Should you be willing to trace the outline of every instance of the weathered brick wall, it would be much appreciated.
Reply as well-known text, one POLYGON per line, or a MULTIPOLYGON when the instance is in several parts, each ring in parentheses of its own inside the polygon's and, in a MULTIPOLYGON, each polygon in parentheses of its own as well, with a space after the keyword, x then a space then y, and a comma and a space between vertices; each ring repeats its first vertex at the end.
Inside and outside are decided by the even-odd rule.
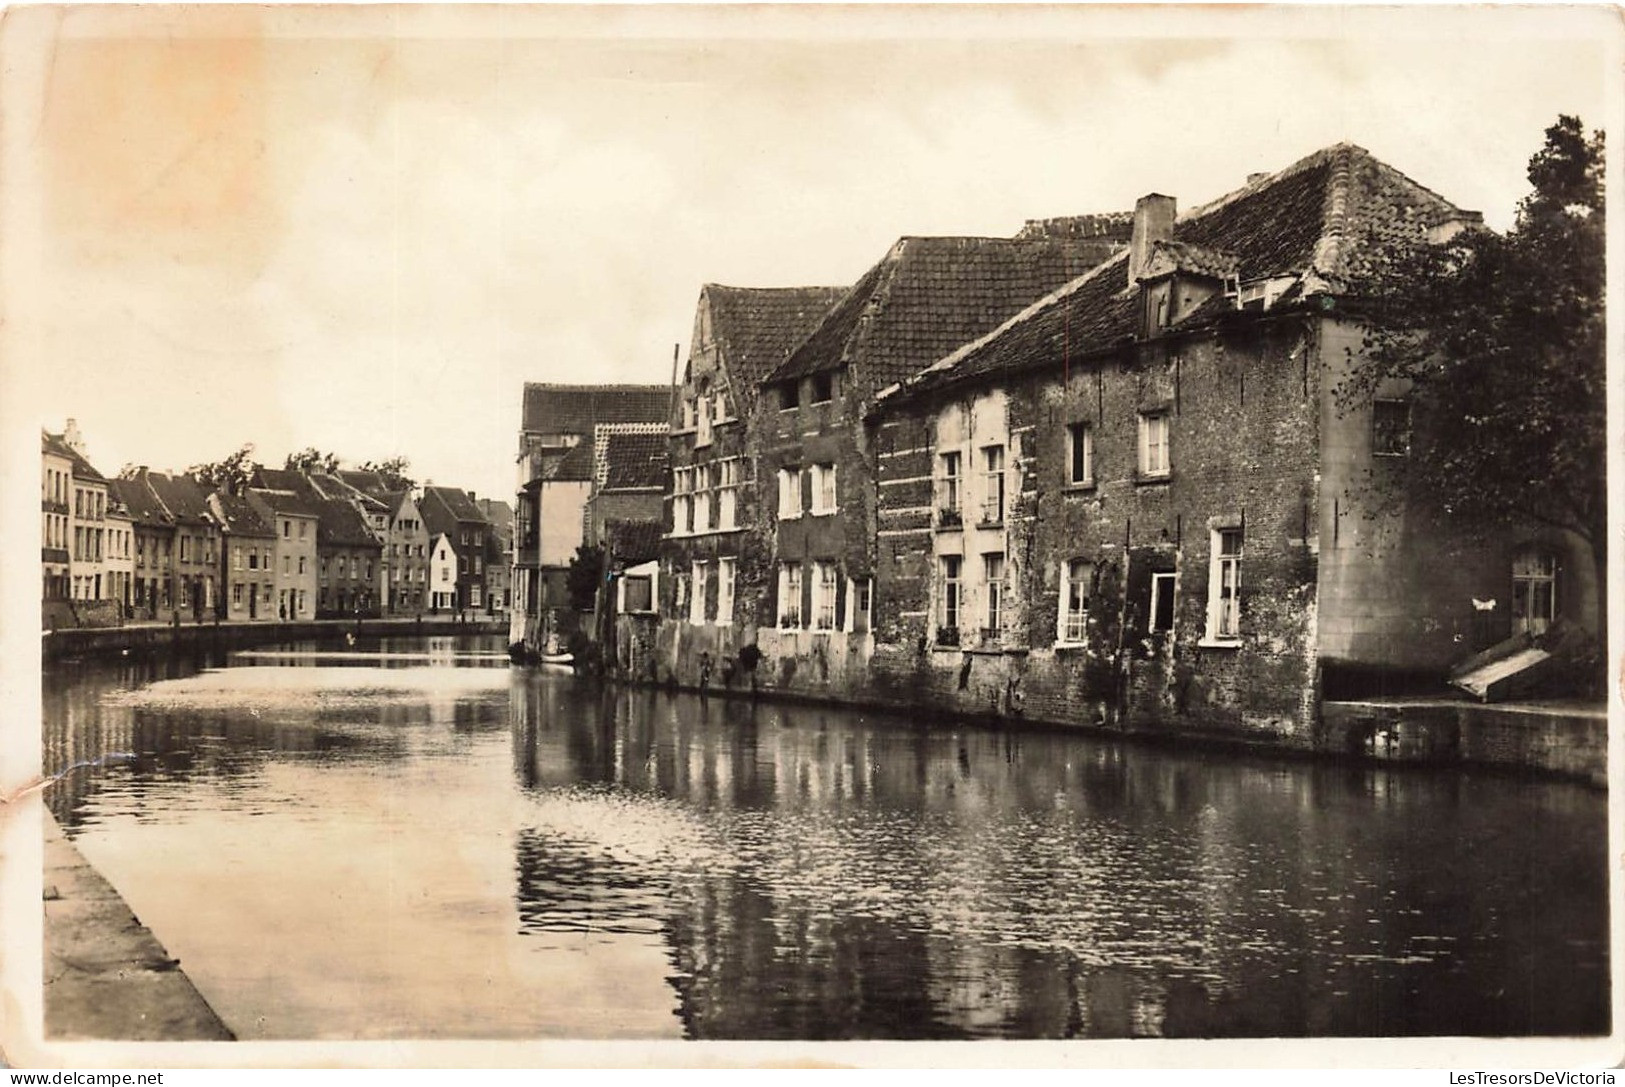
POLYGON ((942 399, 885 416, 875 429, 879 478, 876 638, 868 695, 882 701, 922 699, 954 710, 1075 723, 1121 723, 1143 728, 1238 731, 1270 741, 1309 745, 1314 703, 1316 460, 1318 397, 1308 339, 1296 324, 1152 345, 1135 361, 1021 378, 1004 385, 1013 480, 1005 543, 1020 652, 982 653, 925 645, 935 593, 930 521, 933 418, 950 405, 942 399), (1217 526, 1243 529, 1241 636, 1233 645, 1215 645, 1207 635, 1210 530, 1217 526), (1064 565, 1073 558, 1093 562, 1087 637, 1081 645, 1056 647, 1064 565), (1139 415, 1150 409, 1168 412, 1172 471, 1166 482, 1138 480, 1139 415), (1170 633, 1150 632, 1150 575, 1158 569, 1178 574, 1174 626, 1170 633), (1067 424, 1088 423, 1093 437, 1094 483, 1086 487, 1068 483, 1067 424))
POLYGON ((1605 712, 1568 708, 1508 707, 1460 702, 1327 702, 1324 707, 1316 745, 1320 749, 1396 761, 1463 762, 1531 769, 1577 778, 1602 786, 1607 784, 1607 720, 1605 712))

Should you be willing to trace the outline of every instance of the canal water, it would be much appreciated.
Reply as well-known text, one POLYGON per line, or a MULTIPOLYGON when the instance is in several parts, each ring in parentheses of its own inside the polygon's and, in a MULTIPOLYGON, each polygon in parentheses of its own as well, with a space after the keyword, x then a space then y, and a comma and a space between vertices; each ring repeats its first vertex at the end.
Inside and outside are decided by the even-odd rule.
POLYGON ((45 675, 45 760, 52 771, 80 763, 48 795, 67 833, 166 945, 225 1022, 244 1039, 501 1038, 1056 1038, 1594 1034, 1608 1032, 1606 795, 1581 786, 1466 772, 1358 767, 1141 747, 1083 735, 995 730, 905 717, 591 686, 566 672, 509 666, 500 640, 395 639, 347 646, 296 645, 204 658, 64 666, 45 675))

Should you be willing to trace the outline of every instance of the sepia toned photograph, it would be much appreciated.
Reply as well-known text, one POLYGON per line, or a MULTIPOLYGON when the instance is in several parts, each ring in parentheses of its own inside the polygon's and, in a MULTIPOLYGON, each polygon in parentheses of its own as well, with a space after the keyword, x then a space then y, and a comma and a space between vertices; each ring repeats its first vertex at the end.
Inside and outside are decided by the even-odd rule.
POLYGON ((832 1063, 974 1066, 1027 1041, 1026 1063, 1438 1065, 1443 1038, 1482 1066, 1609 1067, 1620 1062, 1611 814, 1610 491, 1607 185, 1623 103, 1620 13, 1604 8, 690 5, 11 7, 0 21, 0 410, 5 534, 21 556, 0 582, 2 1058, 12 1067, 832 1063))

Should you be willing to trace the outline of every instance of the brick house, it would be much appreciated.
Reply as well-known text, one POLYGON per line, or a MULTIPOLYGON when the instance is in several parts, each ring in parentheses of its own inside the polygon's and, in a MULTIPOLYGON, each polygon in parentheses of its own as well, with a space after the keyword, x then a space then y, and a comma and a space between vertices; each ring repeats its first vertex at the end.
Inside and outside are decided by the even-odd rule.
POLYGON ((254 485, 249 488, 248 495, 256 510, 275 532, 272 577, 275 587, 275 600, 263 602, 282 620, 307 620, 315 618, 318 598, 318 537, 321 512, 310 492, 309 484, 298 472, 260 468, 255 473, 254 485))
POLYGON ((741 288, 707 283, 698 299, 688 359, 674 393, 669 445, 671 487, 661 517, 665 533, 660 549, 659 609, 663 614, 660 651, 670 666, 735 653, 739 645, 754 640, 757 619, 773 586, 773 567, 757 485, 758 411, 761 379, 818 325, 845 292, 845 287, 741 288))
POLYGON ((429 536, 411 489, 397 486, 394 481, 375 471, 341 470, 337 479, 353 494, 382 546, 378 589, 381 608, 386 615, 416 615, 427 608, 429 536))
POLYGON ((536 652, 556 643, 574 626, 565 586, 565 572, 579 547, 586 541, 586 505, 592 490, 594 467, 594 433, 599 424, 665 423, 670 415, 672 390, 666 385, 564 385, 528 383, 524 386, 517 462, 518 478, 514 509, 514 563, 511 581, 510 644, 536 652))
MULTIPOLYGON (((812 689, 836 689, 863 671, 872 642, 869 632, 874 580, 875 502, 874 457, 862 422, 879 390, 917 372, 1122 248, 1128 217, 1110 214, 1031 224, 1013 238, 904 237, 840 299, 818 326, 766 376, 755 409, 756 484, 764 546, 771 558, 770 586, 750 620, 765 667, 812 689)), ((679 656, 675 662, 680 677, 693 667, 679 656)))
POLYGON ((174 604, 174 559, 175 535, 173 518, 148 482, 149 470, 142 466, 126 477, 108 481, 109 492, 130 517, 134 542, 132 617, 147 621, 168 619, 172 616, 174 604))
POLYGON ((490 529, 473 493, 456 488, 426 485, 418 504, 429 536, 445 535, 449 538, 457 556, 456 594, 452 605, 459 610, 477 611, 484 609, 484 569, 486 542, 490 529))
POLYGON ((490 527, 486 541, 485 570, 485 610, 488 615, 505 615, 511 605, 510 580, 513 561, 513 509, 506 501, 479 498, 476 503, 490 527))
POLYGON ((322 497, 314 498, 312 503, 318 515, 316 540, 317 566, 316 618, 372 617, 379 614, 381 557, 384 547, 375 534, 364 513, 344 497, 322 497))
POLYGON ((876 642, 864 695, 1042 720, 1222 734, 1298 747, 1356 747, 1370 737, 1328 735, 1321 700, 1442 676, 1444 670, 1542 609, 1596 630, 1598 593, 1576 541, 1526 526, 1469 526, 1446 521, 1403 493, 1410 422, 1404 387, 1381 388, 1371 403, 1339 404, 1337 390, 1363 343, 1354 308, 1363 246, 1400 232, 1437 240, 1479 221, 1356 147, 1338 144, 1180 217, 1170 196, 1150 195, 1138 203, 1129 249, 880 396, 870 420, 880 470, 876 642), (1520 599, 1526 603, 1490 630, 1473 601, 1520 599), (1535 584, 1554 568, 1563 587, 1535 584))
POLYGON ((220 548, 219 593, 216 612, 222 619, 230 621, 273 621, 277 619, 273 565, 276 532, 247 496, 216 491, 208 495, 209 505, 219 527, 221 540, 220 548))
POLYGON ((218 586, 219 530, 202 485, 190 476, 142 470, 138 477, 153 493, 167 514, 172 532, 170 540, 171 616, 178 614, 183 621, 200 621, 214 617, 218 586))

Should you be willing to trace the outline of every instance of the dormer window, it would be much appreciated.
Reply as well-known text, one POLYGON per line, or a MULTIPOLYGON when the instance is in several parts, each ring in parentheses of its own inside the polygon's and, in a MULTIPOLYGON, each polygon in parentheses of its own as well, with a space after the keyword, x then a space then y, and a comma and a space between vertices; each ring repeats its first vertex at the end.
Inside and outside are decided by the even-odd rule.
POLYGON ((799 381, 793 379, 784 383, 780 388, 780 404, 781 410, 791 410, 799 407, 800 397, 799 381))
POLYGON ((816 403, 824 403, 832 400, 833 390, 833 375, 829 373, 814 374, 811 380, 811 402, 816 403))

